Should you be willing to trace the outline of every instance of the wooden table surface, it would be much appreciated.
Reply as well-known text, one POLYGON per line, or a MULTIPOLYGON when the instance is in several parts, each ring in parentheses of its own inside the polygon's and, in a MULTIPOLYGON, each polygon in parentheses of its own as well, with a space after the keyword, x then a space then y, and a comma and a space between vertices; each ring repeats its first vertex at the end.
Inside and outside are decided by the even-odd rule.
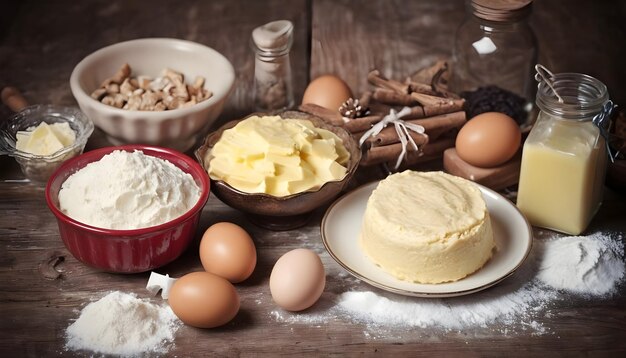
MULTIPOLYGON (((21 89, 29 102, 75 105, 68 82, 73 67, 86 55, 109 44, 140 37, 176 37, 209 45, 224 54, 234 65, 237 75, 235 88, 218 123, 233 119, 252 111, 253 56, 248 43, 252 28, 272 20, 289 19, 295 23, 294 47, 291 53, 296 97, 300 99, 308 79, 324 73, 334 73, 345 79, 357 95, 367 88, 366 72, 377 67, 387 76, 400 78, 439 58, 449 57, 456 27, 464 18, 463 0, 445 1, 333 1, 329 0, 267 1, 94 1, 16 1, 0 4, 0 86, 13 85, 21 89)), ((293 231, 273 232, 254 226, 239 212, 211 197, 203 212, 196 240, 181 258, 157 271, 176 277, 201 269, 197 248, 202 231, 217 221, 232 221, 248 229, 256 242, 259 260, 252 278, 236 286, 241 296, 241 312, 225 327, 208 330, 183 327, 176 334, 175 346, 168 356, 249 355, 390 354, 448 356, 453 354, 474 355, 540 355, 547 353, 583 355, 589 352, 615 356, 626 351, 626 284, 613 297, 600 299, 574 297, 556 302, 547 314, 536 318, 548 333, 541 334, 514 324, 507 335, 492 327, 474 327, 461 332, 437 328, 373 327, 349 317, 327 314, 340 294, 349 290, 381 292, 350 276, 327 254, 320 240, 320 224, 324 209, 317 210, 307 226, 293 231), (268 286, 269 274, 275 261, 286 251, 303 247, 319 252, 327 272, 327 286, 321 299, 312 309, 300 314, 281 311, 272 301, 268 286)), ((149 274, 119 275, 99 272, 76 261, 62 244, 53 214, 46 207, 43 187, 18 181, 23 178, 14 159, 0 156, 0 357, 34 357, 90 355, 86 352, 64 351, 64 331, 85 304, 113 290, 137 293, 141 298, 150 296, 144 288, 149 274), (56 268, 63 274, 57 280, 44 279, 38 267, 54 254, 65 258, 56 268)), ((603 80, 617 103, 626 103, 626 72, 624 68, 626 28, 626 4, 622 1, 587 1, 545 0, 536 2, 531 22, 539 39, 540 61, 555 71, 585 72, 603 80)), ((609 190, 603 206, 589 230, 626 233, 626 199, 609 190)), ((101 132, 96 129, 85 150, 108 145, 101 132)), ((380 172, 360 173, 358 181, 374 180, 380 172)), ((535 229, 535 238, 539 239, 552 234, 535 229)), ((11 112, 2 105, 0 117, 7 117, 11 112)))

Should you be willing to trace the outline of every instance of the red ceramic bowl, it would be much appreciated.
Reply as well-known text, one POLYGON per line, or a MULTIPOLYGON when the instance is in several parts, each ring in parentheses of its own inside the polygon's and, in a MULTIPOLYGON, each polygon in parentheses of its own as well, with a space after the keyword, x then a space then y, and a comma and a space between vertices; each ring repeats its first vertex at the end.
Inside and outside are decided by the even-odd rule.
POLYGON ((175 150, 143 145, 127 145, 116 147, 109 147, 90 151, 69 160, 53 173, 47 184, 45 192, 47 204, 57 219, 60 235, 65 245, 72 255, 85 264, 104 271, 120 273, 134 273, 147 271, 164 265, 176 259, 188 246, 194 237, 202 210, 208 199, 209 193, 208 175, 200 165, 191 158, 175 150), (134 151, 139 149, 145 154, 167 160, 192 176, 201 189, 200 199, 187 213, 169 222, 152 227, 130 230, 116 230, 99 228, 81 223, 65 215, 59 208, 58 194, 63 183, 68 177, 88 164, 99 160, 105 155, 116 150, 134 151))

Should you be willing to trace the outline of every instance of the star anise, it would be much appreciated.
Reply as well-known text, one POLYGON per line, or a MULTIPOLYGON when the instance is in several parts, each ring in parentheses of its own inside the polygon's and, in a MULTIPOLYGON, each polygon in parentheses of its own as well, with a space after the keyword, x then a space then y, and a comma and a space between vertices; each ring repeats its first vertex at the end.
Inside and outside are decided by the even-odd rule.
POLYGON ((365 116, 369 114, 369 108, 363 107, 360 103, 359 99, 349 98, 340 106, 339 111, 343 117, 353 119, 365 116))

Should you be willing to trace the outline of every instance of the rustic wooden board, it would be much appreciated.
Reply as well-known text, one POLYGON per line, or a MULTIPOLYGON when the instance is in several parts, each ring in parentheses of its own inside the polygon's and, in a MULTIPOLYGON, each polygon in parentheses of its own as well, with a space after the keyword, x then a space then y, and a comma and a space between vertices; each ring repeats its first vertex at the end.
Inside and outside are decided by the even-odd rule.
MULTIPOLYGON (((303 91, 308 77, 331 71, 343 77, 358 94, 364 88, 366 71, 376 66, 389 76, 402 75, 448 54, 455 27, 463 18, 462 1, 312 1, 273 1, 260 2, 240 0, 205 2, 183 1, 148 1, 114 2, 100 0, 88 2, 59 1, 53 2, 31 1, 0 5, 0 87, 10 83, 22 89, 31 103, 75 104, 67 84, 73 66, 84 56, 102 46, 129 39, 152 36, 181 37, 206 44, 227 55, 237 70, 237 85, 219 122, 235 118, 252 111, 251 91, 253 64, 248 42, 251 29, 270 20, 286 18, 297 24, 292 60, 297 99, 303 91), (311 54, 309 71, 309 33, 311 33, 311 54)), ((319 227, 324 208, 319 209, 306 227, 288 232, 272 232, 254 226, 239 212, 211 197, 203 212, 197 238, 183 257, 157 271, 175 276, 202 269, 197 253, 200 234, 216 221, 234 221, 250 231, 257 245, 259 261, 252 278, 236 286, 241 296, 241 311, 229 325, 208 331, 182 326, 169 356, 308 355, 353 355, 378 353, 383 356, 427 354, 432 356, 525 354, 542 355, 546 352, 575 355, 590 351, 612 355, 626 351, 626 287, 622 286, 614 298, 599 300, 574 298, 558 302, 540 322, 549 332, 539 336, 518 326, 516 334, 503 334, 495 327, 476 328, 462 332, 432 328, 372 327, 345 316, 328 314, 338 295, 351 290, 380 292, 350 276, 330 258, 321 244, 319 227), (290 314, 275 307, 267 284, 274 261, 289 249, 307 247, 319 253, 327 271, 327 287, 319 303, 303 314, 290 314)), ((113 290, 137 293, 141 298, 150 296, 144 288, 148 274, 120 275, 103 273, 84 266, 70 255, 60 240, 54 217, 46 207, 42 187, 6 180, 22 178, 14 159, 0 156, 0 356, 7 357, 89 356, 89 352, 69 353, 64 350, 64 332, 83 306, 113 290), (39 271, 39 264, 52 254, 65 257, 57 267, 62 273, 61 279, 46 280, 39 271)), ((618 15, 624 15, 624 5, 616 1, 608 5, 543 0, 536 8, 542 11, 532 22, 555 36, 543 36, 539 44, 557 46, 546 54, 557 68, 559 55, 582 66, 588 57, 562 56, 562 50, 582 39, 594 44, 591 49, 608 49, 598 55, 604 61, 597 75, 609 74, 611 91, 623 97, 624 72, 616 68, 625 50, 609 46, 625 28, 618 15), (572 18, 582 14, 585 33, 578 36, 569 33, 569 22, 559 23, 543 11, 572 18), (609 29, 614 32, 596 34, 609 29)), ((626 233, 624 197, 610 192, 590 231, 605 230, 626 233)), ((98 131, 89 141, 88 150, 108 144, 98 131)), ((359 173, 361 182, 381 176, 382 172, 359 173)), ((534 230, 538 239, 548 235, 545 231, 534 230)), ((8 116, 8 108, 0 106, 0 116, 8 116)))

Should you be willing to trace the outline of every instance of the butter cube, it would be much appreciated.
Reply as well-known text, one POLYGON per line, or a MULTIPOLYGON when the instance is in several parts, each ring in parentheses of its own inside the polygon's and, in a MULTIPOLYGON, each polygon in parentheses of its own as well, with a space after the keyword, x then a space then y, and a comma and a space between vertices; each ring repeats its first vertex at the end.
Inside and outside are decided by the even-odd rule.
POLYGON ((314 188, 318 187, 321 185, 312 169, 313 169, 307 162, 303 162, 302 169, 303 175, 301 180, 291 181, 288 183, 290 192, 295 193, 302 192, 314 188))
POLYGON ((76 137, 76 133, 72 130, 70 125, 66 122, 62 122, 60 123, 55 123, 49 127, 52 132, 61 143, 65 147, 71 146, 75 141, 76 137))
POLYGON ((277 196, 284 196, 289 195, 295 193, 289 190, 288 182, 281 180, 276 177, 272 178, 265 178, 266 191, 264 192, 272 193, 277 196))
POLYGON ((312 155, 333 160, 334 161, 338 156, 335 147, 335 143, 333 139, 315 139, 312 143, 312 149, 311 153, 312 155))
POLYGON ((300 164, 301 160, 299 156, 292 155, 292 156, 278 154, 276 153, 268 153, 266 156, 267 160, 268 160, 280 165, 292 167, 298 167, 300 164))
POLYGON ((227 183, 233 187, 241 191, 248 193, 262 193, 266 192, 266 186, 264 180, 258 183, 251 182, 246 180, 241 180, 244 178, 229 177, 227 183))
POLYGON ((292 166, 276 165, 276 177, 281 180, 288 181, 293 181, 302 180, 305 175, 303 168, 299 166, 292 166))
POLYGON ((51 130, 49 125, 43 121, 30 135, 25 147, 25 151, 37 155, 48 155, 56 152, 64 147, 63 143, 57 138, 51 130))

